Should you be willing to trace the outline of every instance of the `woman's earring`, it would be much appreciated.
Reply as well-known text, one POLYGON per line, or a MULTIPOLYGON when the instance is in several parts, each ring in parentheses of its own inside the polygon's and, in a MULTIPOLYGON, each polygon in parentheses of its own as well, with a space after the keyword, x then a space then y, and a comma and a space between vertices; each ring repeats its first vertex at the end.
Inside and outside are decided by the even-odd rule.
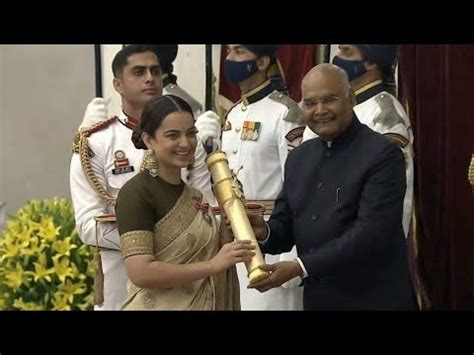
POLYGON ((155 178, 159 175, 159 168, 158 164, 156 160, 156 156, 153 150, 150 150, 147 154, 145 158, 146 162, 145 163, 145 167, 149 172, 150 175, 155 178))

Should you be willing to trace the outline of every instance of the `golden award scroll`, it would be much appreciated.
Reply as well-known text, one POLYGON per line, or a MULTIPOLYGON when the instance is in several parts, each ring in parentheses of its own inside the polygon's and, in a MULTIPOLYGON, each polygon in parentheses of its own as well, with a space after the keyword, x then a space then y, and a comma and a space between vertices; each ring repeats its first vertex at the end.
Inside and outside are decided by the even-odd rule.
POLYGON ((260 266, 265 263, 263 256, 260 250, 254 233, 248 218, 241 184, 236 177, 230 170, 226 154, 221 151, 217 151, 207 156, 206 162, 214 183, 213 184, 214 192, 220 207, 225 213, 230 221, 232 230, 235 238, 237 241, 249 240, 256 245, 255 255, 250 262, 246 264, 250 285, 269 276, 268 272, 261 270, 260 266))

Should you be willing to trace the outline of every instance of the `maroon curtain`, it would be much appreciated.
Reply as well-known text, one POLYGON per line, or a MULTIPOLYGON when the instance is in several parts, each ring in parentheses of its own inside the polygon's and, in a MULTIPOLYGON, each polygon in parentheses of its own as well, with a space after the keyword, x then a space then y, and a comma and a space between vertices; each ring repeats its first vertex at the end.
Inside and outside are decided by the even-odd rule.
POLYGON ((289 91, 289 95, 294 101, 299 102, 301 101, 301 82, 303 78, 310 69, 316 65, 316 45, 283 45, 279 48, 278 57, 283 69, 286 83, 289 91))
MULTIPOLYGON (((282 45, 278 51, 277 56, 283 68, 286 83, 289 90, 289 95, 294 101, 299 102, 301 99, 301 81, 305 74, 315 65, 316 57, 316 45, 282 45)), ((224 62, 226 57, 226 46, 222 44, 221 55, 219 89, 219 93, 233 102, 240 100, 240 91, 239 87, 228 80, 225 74, 224 62)))
POLYGON ((471 191, 467 176, 469 163, 474 150, 474 108, 472 104, 474 97, 474 45, 401 45, 400 49, 399 66, 400 101, 408 106, 415 137, 415 203, 417 214, 416 242, 418 249, 418 258, 416 264, 421 283, 425 286, 433 309, 474 309, 474 195, 471 191))

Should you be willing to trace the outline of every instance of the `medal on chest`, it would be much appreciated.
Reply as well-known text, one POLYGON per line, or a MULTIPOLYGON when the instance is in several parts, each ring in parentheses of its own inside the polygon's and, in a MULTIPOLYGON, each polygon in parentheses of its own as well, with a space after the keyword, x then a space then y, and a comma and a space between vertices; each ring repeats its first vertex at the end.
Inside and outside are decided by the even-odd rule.
POLYGON ((122 150, 119 150, 114 153, 115 159, 114 163, 115 169, 112 170, 112 173, 115 175, 126 173, 134 171, 134 167, 129 164, 129 161, 125 154, 122 150))
POLYGON ((246 141, 256 141, 259 139, 261 128, 261 122, 251 121, 244 121, 241 136, 241 140, 246 141))

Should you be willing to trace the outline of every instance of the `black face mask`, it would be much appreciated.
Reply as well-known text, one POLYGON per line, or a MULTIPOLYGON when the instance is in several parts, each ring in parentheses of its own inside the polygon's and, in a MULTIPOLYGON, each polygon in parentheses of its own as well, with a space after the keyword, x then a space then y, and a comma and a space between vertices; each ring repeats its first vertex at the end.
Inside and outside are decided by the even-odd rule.
POLYGON ((352 81, 366 73, 367 71, 364 64, 365 60, 347 60, 339 57, 338 55, 333 58, 332 64, 336 65, 342 69, 347 73, 349 81, 352 81))
POLYGON ((255 59, 246 61, 237 61, 225 60, 225 68, 227 76, 232 83, 238 84, 243 81, 249 78, 258 71, 258 67, 255 59))

